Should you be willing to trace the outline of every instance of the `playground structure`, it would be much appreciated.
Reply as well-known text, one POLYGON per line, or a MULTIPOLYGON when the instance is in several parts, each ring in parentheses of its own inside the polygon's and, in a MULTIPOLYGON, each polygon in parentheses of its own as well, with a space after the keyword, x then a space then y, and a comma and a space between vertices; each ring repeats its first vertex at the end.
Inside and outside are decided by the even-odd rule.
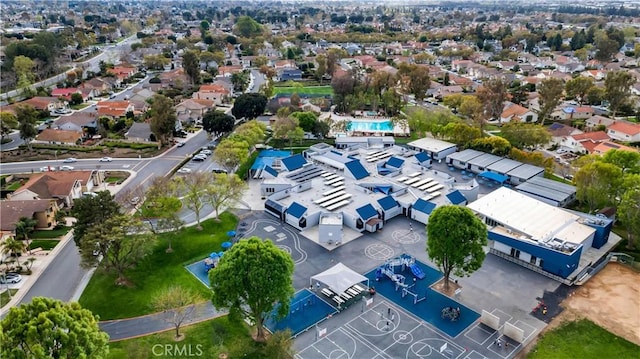
POLYGON ((203 265, 204 263, 205 272, 208 273, 211 269, 216 267, 221 257, 223 256, 224 252, 213 252, 204 260, 203 265))
POLYGON ((385 277, 387 277, 394 282, 396 291, 401 290, 402 299, 407 295, 413 296, 414 301, 414 305, 427 298, 426 296, 420 297, 415 290, 416 280, 425 278, 425 274, 419 266, 414 262, 416 262, 414 257, 404 255, 393 259, 387 260, 383 266, 379 267, 376 271, 376 281, 379 281, 385 277), (399 268, 402 273, 408 268, 414 276, 414 283, 410 285, 406 284, 404 275, 396 273, 396 268, 399 268))
POLYGON ((449 306, 444 308, 443 308, 441 312, 441 316, 443 319, 447 318, 451 321, 457 321, 460 317, 460 308, 454 308, 449 306))

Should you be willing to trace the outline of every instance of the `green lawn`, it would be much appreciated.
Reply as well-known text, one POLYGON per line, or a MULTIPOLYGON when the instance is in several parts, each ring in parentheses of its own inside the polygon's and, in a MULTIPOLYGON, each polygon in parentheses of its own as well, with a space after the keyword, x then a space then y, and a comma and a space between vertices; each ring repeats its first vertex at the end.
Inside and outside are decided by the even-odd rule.
POLYGON ((618 358, 637 358, 640 351, 640 347, 628 341, 609 332, 586 319, 583 319, 578 321, 566 323, 542 336, 527 357, 529 359, 571 359, 575 358, 588 359, 595 359, 615 357, 618 358))
POLYGON ((104 181, 107 183, 118 183, 124 181, 126 178, 115 176, 109 176, 104 179, 104 181))
POLYGON ((274 94, 291 94, 296 93, 300 95, 304 94, 315 95, 333 95, 333 90, 331 86, 313 86, 311 87, 274 87, 274 94))
POLYGON ((101 320, 118 319, 153 313, 150 303, 151 299, 156 292, 169 286, 178 284, 186 288, 190 288, 198 292, 205 298, 210 298, 210 291, 188 271, 183 267, 205 257, 212 252, 221 250, 221 242, 228 240, 227 231, 235 229, 237 222, 237 218, 231 214, 225 212, 220 217, 221 221, 209 220, 202 223, 203 231, 198 231, 193 227, 186 228, 179 237, 168 233, 159 235, 157 243, 152 253, 139 263, 137 267, 127 272, 127 277, 132 285, 128 287, 121 287, 114 284, 116 276, 100 270, 96 271, 82 295, 79 301, 84 307, 99 315, 101 320), (172 243, 173 253, 166 253, 170 236, 174 237, 172 243))
POLYGON ((31 239, 45 239, 58 238, 66 234, 70 231, 72 227, 62 227, 62 228, 50 230, 37 230, 32 233, 29 237, 31 239))
POLYGON ((35 240, 31 241, 30 248, 33 249, 37 248, 41 248, 44 250, 50 250, 60 243, 60 241, 55 239, 38 239, 40 240, 35 240))
POLYGON ((82 104, 72 105, 70 107, 75 110, 80 110, 90 106, 92 105, 89 103, 80 103, 82 104))
POLYGON ((232 358, 267 358, 262 351, 262 345, 254 342, 250 336, 249 328, 241 321, 231 322, 227 316, 181 328, 181 332, 186 337, 181 341, 177 342, 173 341, 174 332, 170 331, 133 339, 109 343, 110 351, 107 359, 144 358, 162 357, 183 358, 195 357, 210 358, 218 358, 220 353, 225 352, 232 358), (164 345, 177 346, 180 350, 183 345, 191 349, 191 357, 188 352, 183 355, 166 355, 162 352, 164 345), (203 354, 197 355, 199 351, 203 354))
POLYGON ((14 191, 18 189, 18 188, 22 186, 22 183, 19 181, 15 181, 6 187, 6 190, 10 191, 14 191))
POLYGON ((18 290, 16 289, 11 289, 7 290, 3 291, 5 292, 0 293, 0 308, 4 307, 9 302, 11 297, 12 297, 16 294, 18 290))

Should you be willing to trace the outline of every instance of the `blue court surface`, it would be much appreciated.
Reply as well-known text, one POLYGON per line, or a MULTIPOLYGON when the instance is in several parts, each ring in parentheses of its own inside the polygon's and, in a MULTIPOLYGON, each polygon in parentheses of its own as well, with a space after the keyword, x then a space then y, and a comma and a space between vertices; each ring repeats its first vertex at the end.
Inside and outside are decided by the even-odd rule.
POLYGON ((196 262, 184 267, 192 274, 206 286, 209 287, 209 282, 208 273, 206 270, 204 262, 206 260, 203 260, 196 262))
POLYGON ((428 287, 434 283, 442 277, 441 273, 435 269, 416 260, 415 263, 425 275, 424 279, 414 281, 414 276, 411 269, 407 266, 403 272, 401 266, 395 266, 394 273, 405 276, 405 283, 410 286, 409 291, 416 295, 407 294, 402 298, 402 288, 396 289, 395 283, 385 275, 376 282, 376 272, 377 268, 365 274, 370 280, 371 286, 375 286, 376 291, 404 309, 422 319, 452 337, 456 337, 480 317, 479 313, 428 287), (447 307, 460 308, 459 318, 455 321, 442 317, 442 310, 447 307), (414 300, 417 296, 418 302, 414 305, 414 300))
POLYGON ((289 314, 283 319, 276 321, 275 316, 267 318, 264 325, 272 332, 290 329, 294 337, 321 321, 325 319, 330 315, 337 313, 335 309, 306 288, 294 294, 290 306, 289 314))

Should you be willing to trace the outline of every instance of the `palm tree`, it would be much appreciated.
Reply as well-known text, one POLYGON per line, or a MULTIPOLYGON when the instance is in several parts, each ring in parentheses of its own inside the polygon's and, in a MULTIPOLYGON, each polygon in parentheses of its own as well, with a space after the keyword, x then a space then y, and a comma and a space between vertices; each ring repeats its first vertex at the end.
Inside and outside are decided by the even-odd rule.
POLYGON ((8 237, 2 244, 2 253, 12 255, 16 257, 16 261, 18 265, 20 265, 19 258, 19 254, 25 250, 26 247, 23 241, 18 240, 13 237, 8 237))
POLYGON ((17 223, 16 221, 15 227, 16 239, 20 239, 24 240, 25 246, 28 249, 30 245, 29 237, 32 232, 37 224, 37 221, 32 218, 26 217, 21 217, 17 223))

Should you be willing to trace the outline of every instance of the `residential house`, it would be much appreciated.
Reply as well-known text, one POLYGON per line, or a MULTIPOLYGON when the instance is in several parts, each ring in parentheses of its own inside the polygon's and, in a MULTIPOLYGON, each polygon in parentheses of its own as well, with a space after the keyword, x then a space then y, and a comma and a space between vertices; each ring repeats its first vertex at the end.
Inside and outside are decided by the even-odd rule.
POLYGON ((277 70, 288 69, 295 69, 297 68, 296 64, 294 60, 279 60, 281 61, 276 61, 274 64, 274 68, 277 72, 277 70))
POLYGON ((521 122, 534 123, 538 121, 538 114, 529 109, 519 105, 511 103, 510 105, 507 105, 501 114, 500 119, 500 123, 507 123, 513 121, 521 122))
POLYGON ((551 144, 562 145, 563 140, 567 137, 583 133, 582 131, 576 128, 570 126, 555 122, 547 129, 551 135, 551 144))
POLYGON ((470 60, 453 60, 451 64, 451 69, 459 73, 467 73, 467 69, 473 65, 475 63, 470 60))
POLYGON ((134 67, 115 67, 113 68, 108 70, 108 72, 114 74, 117 80, 117 84, 120 84, 125 80, 136 74, 138 70, 134 67))
POLYGON ((222 66, 218 68, 218 76, 229 77, 230 77, 234 74, 243 72, 243 67, 240 65, 232 66, 222 66))
POLYGON ((176 113, 179 121, 185 123, 199 123, 202 119, 205 113, 216 108, 214 100, 200 99, 193 99, 188 99, 175 106, 176 113))
POLYGON ((586 70, 581 73, 581 76, 590 77, 598 81, 604 80, 606 76, 606 71, 600 70, 586 70))
POLYGON ((231 96, 231 92, 226 88, 223 85, 214 83, 215 84, 206 84, 201 86, 198 92, 194 92, 192 96, 193 99, 202 100, 207 100, 212 101, 216 105, 220 105, 224 103, 228 102, 231 96))
POLYGON ((594 114, 593 108, 589 106, 584 106, 574 107, 570 106, 564 108, 561 113, 561 120, 569 120, 586 119, 593 116, 594 114))
POLYGON ((79 144, 82 140, 83 136, 82 132, 75 131, 54 129, 50 128, 46 128, 36 136, 33 143, 60 144, 61 145, 75 145, 79 144))
POLYGON ((598 127, 599 126, 603 126, 607 127, 614 123, 616 121, 613 119, 598 115, 594 115, 586 120, 585 123, 585 127, 590 130, 592 130, 598 127))
POLYGON ((83 134, 92 135, 97 133, 98 127, 97 117, 95 112, 74 112, 73 114, 66 116, 62 116, 54 122, 54 126, 59 130, 72 131, 77 132, 83 134))
POLYGON ((611 125, 607 129, 607 133, 612 139, 620 141, 629 142, 640 142, 640 124, 623 121, 617 121, 611 125))
POLYGON ((610 137, 603 131, 598 131, 594 132, 589 132, 580 134, 572 135, 565 137, 561 140, 560 147, 565 150, 575 153, 590 154, 595 152, 595 148, 601 143, 609 141, 610 137))
POLYGON ((81 94, 82 92, 77 88, 56 88, 51 91, 51 96, 54 97, 63 98, 67 101, 71 99, 71 95, 75 93, 81 94))
POLYGON ((102 101, 97 103, 97 113, 98 117, 104 116, 114 118, 118 118, 126 116, 127 112, 134 112, 135 106, 129 101, 115 101, 110 100, 106 101, 102 101))
POLYGON ((36 222, 35 229, 46 229, 55 227, 57 223, 55 219, 56 214, 59 208, 55 200, 51 199, 30 199, 26 200, 9 200, 0 202, 0 213, 3 213, 0 217, 0 230, 4 232, 15 232, 16 224, 23 217, 34 219, 36 222))
POLYGON ((96 77, 96 78, 91 79, 84 82, 80 85, 80 89, 91 89, 95 90, 98 94, 102 94, 107 93, 112 90, 115 84, 114 78, 104 77, 106 78, 100 78, 96 77))
POLYGON ((147 100, 155 95, 155 92, 147 88, 143 88, 143 89, 134 90, 133 95, 128 99, 132 102, 145 102, 145 104, 147 100))
POLYGON ((626 146, 616 143, 608 141, 606 141, 599 144, 594 148, 593 153, 598 155, 602 155, 609 151, 613 150, 624 151, 638 152, 638 150, 634 148, 626 146))
POLYGON ((15 107, 22 105, 27 105, 31 106, 37 110, 51 113, 59 109, 68 109, 68 102, 60 99, 56 97, 41 97, 37 96, 17 103, 3 108, 3 111, 15 112, 15 107))
POLYGON ((161 73, 159 76, 163 88, 169 86, 176 88, 180 88, 184 87, 184 85, 188 83, 188 79, 184 72, 184 68, 178 68, 171 71, 161 73))
POLYGON ((298 81, 302 79, 302 71, 298 69, 283 69, 279 71, 278 72, 277 77, 279 82, 290 81, 288 80, 298 81))
POLYGON ((96 171, 62 171, 58 172, 50 172, 35 174, 30 177, 28 181, 11 194, 7 195, 7 199, 11 201, 17 200, 54 199, 60 208, 65 207, 69 208, 73 206, 73 200, 81 197, 82 193, 91 191, 96 187, 100 186, 104 181, 104 172, 96 171))
POLYGON ((125 134, 125 139, 129 141, 140 142, 147 142, 151 141, 152 132, 150 128, 150 124, 145 122, 134 122, 129 129, 125 134))

